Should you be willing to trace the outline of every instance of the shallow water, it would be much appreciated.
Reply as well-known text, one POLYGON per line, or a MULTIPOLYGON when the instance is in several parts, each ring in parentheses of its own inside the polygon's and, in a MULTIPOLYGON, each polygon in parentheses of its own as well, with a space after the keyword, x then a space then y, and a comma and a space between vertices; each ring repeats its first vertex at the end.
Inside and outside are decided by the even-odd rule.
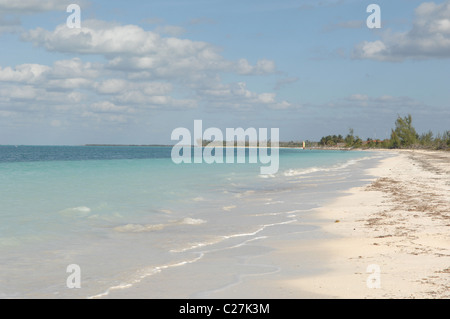
MULTIPOLYGON (((189 266, 191 276, 197 277, 198 288, 190 290, 189 294, 203 296, 202 292, 217 289, 234 281, 237 274, 244 272, 264 273, 275 270, 262 267, 244 268, 228 263, 238 254, 259 254, 251 244, 281 234, 304 233, 306 238, 317 229, 306 217, 311 210, 337 195, 339 191, 364 183, 362 171, 386 155, 368 152, 322 151, 280 149, 280 171, 272 176, 260 176, 260 164, 174 164, 170 157, 171 148, 157 147, 54 147, 0 146, 0 298, 82 298, 107 296, 115 291, 130 289, 151 277, 169 270, 181 271, 189 266), (80 265, 82 289, 68 289, 66 283, 69 274, 66 270, 70 264, 80 265), (210 279, 201 262, 215 258, 214 280, 210 279)), ((168 298, 182 294, 177 287, 181 284, 168 280, 158 283, 159 296, 168 298)))

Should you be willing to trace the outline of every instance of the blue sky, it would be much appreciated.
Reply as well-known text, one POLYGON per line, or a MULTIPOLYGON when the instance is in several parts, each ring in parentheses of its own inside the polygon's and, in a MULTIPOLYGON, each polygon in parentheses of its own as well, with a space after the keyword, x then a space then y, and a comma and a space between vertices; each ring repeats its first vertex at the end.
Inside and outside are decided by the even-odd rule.
POLYGON ((178 127, 193 128, 194 119, 202 119, 204 127, 279 128, 281 140, 317 140, 328 134, 346 134, 351 127, 362 138, 372 137, 387 138, 397 116, 412 114, 415 127, 420 133, 431 130, 436 133, 449 130, 450 116, 450 0, 429 2, 410 0, 371 1, 335 0, 324 1, 212 0, 184 1, 178 0, 128 1, 72 0, 24 1, 0 0, 0 144, 50 144, 67 145, 93 143, 116 143, 131 144, 170 143, 171 132, 178 127), (373 2, 381 7, 382 29, 368 29, 366 7, 373 2), (81 7, 81 29, 71 29, 66 26, 67 6, 73 2, 81 7))

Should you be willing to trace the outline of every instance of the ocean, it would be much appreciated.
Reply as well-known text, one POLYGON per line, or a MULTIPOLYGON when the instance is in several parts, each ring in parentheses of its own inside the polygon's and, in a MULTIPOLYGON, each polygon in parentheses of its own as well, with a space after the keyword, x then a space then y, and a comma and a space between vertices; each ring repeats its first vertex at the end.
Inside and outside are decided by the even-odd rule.
POLYGON ((366 183, 365 169, 388 155, 365 151, 339 151, 280 149, 280 167, 278 173, 269 176, 260 174, 260 164, 176 164, 171 160, 171 147, 83 146, 0 146, 0 298, 91 298, 114 297, 115 291, 123 293, 152 281, 151 294, 141 296, 160 298, 210 296, 209 292, 231 285, 243 271, 258 274, 258 269, 243 269, 237 260, 243 253, 248 255, 257 254, 258 244, 282 234, 304 234, 305 238, 320 236, 320 231, 311 218, 312 210, 339 195, 343 190, 366 183), (197 279, 195 287, 180 280, 165 280, 164 274, 171 270, 184 271, 197 279), (72 274, 67 268, 71 265, 79 266, 80 288, 68 287, 68 279, 72 274), (215 258, 217 268, 202 267, 202 260, 215 258))

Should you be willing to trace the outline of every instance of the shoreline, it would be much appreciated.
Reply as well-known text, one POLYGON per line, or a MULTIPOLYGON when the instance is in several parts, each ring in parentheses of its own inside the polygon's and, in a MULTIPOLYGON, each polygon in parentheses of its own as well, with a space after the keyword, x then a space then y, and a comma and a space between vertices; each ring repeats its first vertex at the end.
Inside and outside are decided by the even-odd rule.
MULTIPOLYGON (((230 245, 218 246, 201 245, 191 250, 175 252, 179 257, 172 262, 154 266, 137 267, 137 272, 104 290, 86 295, 104 298, 147 298, 274 299, 291 299, 348 298, 352 299, 401 298, 450 298, 450 291, 450 197, 450 153, 435 151, 381 151, 361 161, 352 161, 354 165, 334 169, 324 174, 292 180, 302 186, 291 191, 273 191, 270 196, 248 197, 241 204, 254 203, 255 214, 264 216, 256 230, 244 231, 225 237, 236 238, 230 245), (367 269, 374 265, 380 269, 380 288, 369 288, 366 282, 372 275, 367 269), (286 216, 272 220, 272 216, 286 216)), ((237 206, 223 206, 224 214, 229 214, 237 206)), ((232 215, 239 220, 240 215, 232 215)))
POLYGON ((378 166, 366 171, 374 177, 370 185, 351 189, 335 201, 316 210, 323 230, 337 238, 332 240, 320 240, 311 243, 314 248, 309 248, 318 253, 328 255, 323 261, 326 265, 327 271, 321 274, 285 280, 279 283, 295 291, 304 291, 329 298, 363 299, 404 298, 426 298, 441 299, 450 297, 450 197, 450 155, 449 152, 400 150, 395 157, 382 160, 378 166))
POLYGON ((327 254, 311 251, 302 251, 310 247, 309 243, 331 238, 320 229, 320 222, 315 215, 315 209, 336 198, 349 187, 368 184, 365 170, 375 165, 382 158, 387 158, 388 154, 375 154, 368 156, 361 154, 362 158, 350 156, 346 161, 347 165, 340 168, 331 166, 319 172, 314 172, 307 176, 291 178, 291 182, 299 183, 297 187, 276 188, 270 192, 243 198, 232 210, 236 221, 240 219, 239 208, 244 209, 242 219, 252 210, 254 216, 258 216, 249 228, 230 237, 234 237, 219 245, 198 245, 196 249, 185 251, 183 259, 197 261, 184 263, 182 267, 158 267, 165 270, 154 276, 149 276, 137 281, 127 289, 113 289, 103 298, 183 298, 194 299, 201 298, 214 299, 245 298, 256 299, 321 297, 321 295, 280 285, 280 280, 287 280, 299 275, 304 276, 321 273, 327 269, 320 269, 327 254))

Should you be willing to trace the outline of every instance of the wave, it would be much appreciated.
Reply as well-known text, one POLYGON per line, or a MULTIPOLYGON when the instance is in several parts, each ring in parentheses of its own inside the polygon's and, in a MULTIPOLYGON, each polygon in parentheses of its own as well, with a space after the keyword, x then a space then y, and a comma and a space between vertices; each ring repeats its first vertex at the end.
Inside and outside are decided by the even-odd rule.
POLYGON ((275 202, 269 201, 271 202, 267 202, 263 205, 269 205, 282 204, 285 202, 283 201, 273 201, 275 202))
POLYGON ((234 205, 229 205, 231 206, 224 206, 221 208, 225 211, 230 211, 238 207, 234 205))
POLYGON ((124 283, 108 288, 105 292, 95 295, 89 297, 86 299, 96 299, 104 297, 110 295, 111 291, 125 289, 130 288, 134 285, 139 283, 146 278, 153 275, 157 274, 166 269, 172 268, 179 267, 189 264, 194 263, 201 259, 204 255, 203 253, 199 253, 199 256, 193 259, 189 260, 185 260, 165 265, 153 267, 149 267, 141 270, 138 272, 137 277, 129 282, 124 283))
MULTIPOLYGON (((139 283, 146 278, 159 273, 166 269, 184 266, 185 265, 194 263, 202 259, 205 255, 205 254, 219 250, 239 248, 251 242, 267 238, 266 236, 257 236, 259 237, 250 238, 234 245, 214 250, 214 249, 207 251, 197 252, 198 256, 194 258, 160 266, 154 266, 142 269, 136 274, 134 279, 109 288, 105 292, 88 297, 88 299, 96 299, 108 296, 112 291, 130 288, 139 283)), ((198 248, 212 245, 228 239, 239 237, 248 237, 256 235, 268 227, 293 223, 297 221, 296 219, 292 219, 284 222, 262 225, 260 228, 253 232, 247 233, 242 233, 220 236, 214 240, 208 242, 191 244, 191 245, 183 249, 169 251, 172 253, 181 253, 198 248)), ((200 219, 184 218, 177 223, 194 224, 205 223, 200 219)))
POLYGON ((273 174, 259 174, 261 175, 257 175, 261 178, 267 179, 270 178, 274 178, 277 176, 273 174))
POLYGON ((291 169, 284 171, 283 175, 287 177, 290 177, 304 175, 313 173, 318 172, 326 172, 339 170, 344 169, 361 161, 377 158, 379 158, 379 156, 371 156, 367 157, 364 157, 356 159, 351 159, 343 163, 334 165, 330 167, 312 167, 304 169, 291 169))
POLYGON ((210 246, 221 242, 222 240, 223 242, 223 238, 216 238, 216 239, 206 242, 192 243, 188 246, 184 248, 178 249, 173 249, 169 251, 172 253, 181 253, 196 249, 198 248, 210 246))
POLYGON ((187 218, 185 218, 181 220, 175 223, 177 223, 177 224, 194 225, 198 225, 208 223, 204 220, 200 219, 187 218))
MULTIPOLYGON (((239 233, 219 236, 212 240, 206 242, 194 243, 189 244, 187 247, 179 249, 174 249, 169 252, 174 253, 180 253, 185 252, 199 248, 204 247, 211 246, 232 238, 249 237, 254 236, 266 229, 266 228, 281 225, 289 224, 297 221, 294 215, 287 216, 292 219, 288 221, 277 223, 261 225, 258 229, 252 232, 246 233, 239 233)), ((280 214, 287 214, 293 212, 287 212, 285 213, 277 213, 280 214)), ((205 253, 211 251, 202 251, 205 253)))
POLYGON ((196 219, 187 217, 179 220, 172 221, 168 223, 164 224, 149 224, 145 225, 137 224, 129 224, 115 227, 114 230, 118 232, 127 233, 138 233, 156 231, 162 230, 168 227, 171 227, 179 225, 199 225, 207 223, 207 221, 200 219, 196 219))
POLYGON ((150 225, 130 224, 126 224, 128 225, 119 226, 114 228, 115 231, 125 233, 137 233, 161 230, 168 226, 167 224, 160 224, 154 225, 148 224, 150 225))
POLYGON ((249 233, 241 233, 223 236, 221 236, 225 239, 227 239, 239 237, 244 237, 253 236, 261 232, 267 228, 270 227, 281 225, 289 224, 298 221, 294 219, 287 221, 278 223, 268 224, 262 225, 260 228, 253 232, 249 233))
POLYGON ((81 207, 77 207, 65 209, 59 212, 59 214, 69 216, 81 216, 81 217, 89 215, 92 211, 91 208, 84 206, 79 206, 81 207))

